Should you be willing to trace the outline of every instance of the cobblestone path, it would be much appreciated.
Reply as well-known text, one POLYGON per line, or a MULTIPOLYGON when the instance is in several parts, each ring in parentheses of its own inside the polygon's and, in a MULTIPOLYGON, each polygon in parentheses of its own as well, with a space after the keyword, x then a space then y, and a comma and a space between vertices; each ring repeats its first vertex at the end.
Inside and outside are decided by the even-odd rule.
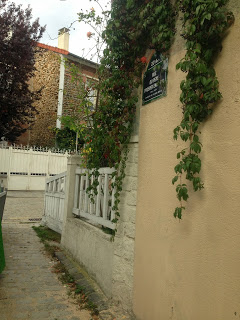
POLYGON ((0 320, 7 320, 91 320, 90 312, 83 310, 78 310, 76 305, 69 298, 67 294, 67 290, 58 280, 56 274, 51 272, 52 261, 45 256, 42 252, 43 247, 32 227, 32 223, 30 219, 36 219, 42 217, 43 203, 43 195, 40 193, 24 192, 9 192, 7 197, 2 228, 6 262, 6 268, 0 276, 0 320))

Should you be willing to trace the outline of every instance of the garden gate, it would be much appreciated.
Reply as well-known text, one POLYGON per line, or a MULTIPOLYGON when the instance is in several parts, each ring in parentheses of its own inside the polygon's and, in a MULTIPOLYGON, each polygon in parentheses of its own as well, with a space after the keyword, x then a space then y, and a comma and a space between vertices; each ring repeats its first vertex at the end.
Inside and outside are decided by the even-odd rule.
POLYGON ((67 170, 67 161, 68 153, 60 150, 49 150, 45 148, 14 146, 0 146, 0 181, 2 185, 9 190, 45 190, 45 179, 60 173, 67 170))

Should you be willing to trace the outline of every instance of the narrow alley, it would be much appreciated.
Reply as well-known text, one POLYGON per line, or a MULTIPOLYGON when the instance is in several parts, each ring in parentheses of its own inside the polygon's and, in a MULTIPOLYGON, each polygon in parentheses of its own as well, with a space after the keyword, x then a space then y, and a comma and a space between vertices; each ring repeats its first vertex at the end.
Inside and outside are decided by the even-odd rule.
POLYGON ((67 296, 67 289, 59 281, 56 274, 51 272, 52 261, 43 254, 43 246, 32 227, 33 225, 37 226, 42 215, 43 209, 43 192, 17 192, 9 191, 7 198, 2 223, 4 246, 6 262, 6 268, 0 276, 0 306, 1 320, 47 320, 91 320, 90 312, 86 310, 79 310, 72 300, 67 296))

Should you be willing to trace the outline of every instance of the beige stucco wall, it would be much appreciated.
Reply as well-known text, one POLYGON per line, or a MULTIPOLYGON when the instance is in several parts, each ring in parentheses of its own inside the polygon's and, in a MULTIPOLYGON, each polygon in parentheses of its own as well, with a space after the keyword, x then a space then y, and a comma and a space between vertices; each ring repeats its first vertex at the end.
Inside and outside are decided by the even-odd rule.
POLYGON ((173 218, 173 211, 178 204, 174 187, 171 183, 174 173, 173 169, 177 162, 176 152, 181 150, 180 142, 173 141, 173 129, 181 120, 181 106, 179 100, 180 92, 179 85, 185 74, 175 70, 176 64, 184 54, 181 40, 177 39, 172 49, 169 65, 167 96, 141 108, 140 117, 139 150, 139 166, 137 206, 134 281, 134 311, 138 320, 223 320, 240 319, 240 202, 239 179, 240 135, 240 28, 239 1, 230 1, 230 6, 236 17, 236 21, 229 31, 223 43, 223 49, 216 63, 216 68, 223 99, 216 107, 213 114, 201 127, 201 140, 203 144, 201 176, 205 184, 205 189, 196 193, 191 192, 189 202, 181 222, 173 218))

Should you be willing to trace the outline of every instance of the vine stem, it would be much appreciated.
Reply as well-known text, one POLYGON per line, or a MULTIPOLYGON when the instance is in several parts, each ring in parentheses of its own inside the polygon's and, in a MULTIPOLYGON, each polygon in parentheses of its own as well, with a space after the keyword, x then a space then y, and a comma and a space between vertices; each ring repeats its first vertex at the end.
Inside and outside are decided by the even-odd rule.
MULTIPOLYGON (((180 183, 182 186, 182 174, 180 174, 180 183)), ((180 205, 182 209, 183 207, 182 200, 180 200, 180 205)))
MULTIPOLYGON (((181 174, 186 172, 186 179, 192 182, 194 191, 200 190, 204 187, 199 176, 195 176, 201 172, 201 161, 199 157, 202 145, 199 140, 198 131, 199 124, 205 120, 212 110, 213 103, 218 102, 222 96, 219 90, 218 80, 214 68, 214 60, 221 49, 221 41, 226 30, 234 20, 233 14, 227 11, 226 4, 229 0, 215 0, 207 1, 203 8, 203 0, 179 0, 179 7, 182 12, 183 30, 181 35, 186 42, 186 53, 183 59, 178 63, 176 67, 187 74, 186 79, 182 81, 180 87, 182 91, 180 99, 183 105, 183 118, 179 126, 174 129, 174 139, 178 139, 179 133, 182 140, 190 144, 188 154, 184 156, 185 150, 177 154, 178 160, 182 154, 180 162, 175 167, 175 172, 181 174)), ((182 184, 182 180, 180 179, 181 185, 176 188, 178 200, 185 201, 189 198, 187 186, 182 184)), ((180 208, 175 208, 174 217, 179 216, 181 220, 181 212, 180 208)), ((177 181, 176 176, 172 180, 173 184, 177 181)), ((183 208, 181 201, 181 208, 183 208)))
POLYGON ((192 152, 191 148, 191 144, 193 141, 193 133, 192 129, 193 121, 191 117, 190 116, 190 120, 191 124, 190 127, 190 131, 189 135, 190 133, 189 137, 190 143, 189 150, 189 154, 193 153, 192 152))

